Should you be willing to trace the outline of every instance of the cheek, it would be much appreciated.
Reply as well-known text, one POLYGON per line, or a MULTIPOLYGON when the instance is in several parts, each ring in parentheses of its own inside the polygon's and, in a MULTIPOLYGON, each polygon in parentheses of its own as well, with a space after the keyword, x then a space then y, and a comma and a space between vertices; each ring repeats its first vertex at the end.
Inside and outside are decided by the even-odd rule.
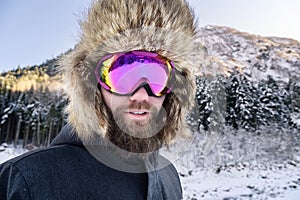
POLYGON ((155 104, 155 107, 159 110, 162 106, 165 99, 165 95, 159 98, 153 97, 152 96, 153 100, 152 98, 151 100, 153 104, 154 106, 155 104))
POLYGON ((105 90, 106 89, 101 88, 102 95, 105 103, 108 107, 110 110, 114 112, 118 107, 124 105, 125 101, 125 98, 123 97, 116 96, 105 90))

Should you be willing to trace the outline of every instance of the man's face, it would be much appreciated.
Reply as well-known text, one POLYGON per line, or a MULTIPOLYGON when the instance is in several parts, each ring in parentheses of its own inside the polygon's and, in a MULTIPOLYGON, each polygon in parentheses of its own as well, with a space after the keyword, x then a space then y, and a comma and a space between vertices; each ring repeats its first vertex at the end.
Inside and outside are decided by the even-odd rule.
POLYGON ((121 96, 115 95, 101 88, 102 95, 106 104, 111 111, 114 119, 114 126, 116 126, 125 133, 136 138, 149 138, 153 136, 159 132, 163 127, 162 119, 165 114, 164 109, 161 108, 165 99, 165 95, 159 97, 149 96, 145 88, 141 86, 134 94, 130 96, 121 96))

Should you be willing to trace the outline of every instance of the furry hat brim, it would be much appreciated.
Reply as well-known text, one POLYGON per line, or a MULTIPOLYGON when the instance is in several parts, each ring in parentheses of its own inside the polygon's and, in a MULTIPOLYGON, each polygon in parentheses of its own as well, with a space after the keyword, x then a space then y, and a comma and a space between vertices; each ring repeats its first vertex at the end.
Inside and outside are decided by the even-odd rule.
MULTIPOLYGON (((81 21, 82 33, 81 40, 70 53, 61 58, 60 63, 64 76, 64 88, 69 98, 69 103, 66 110, 68 114, 68 122, 76 129, 77 135, 83 139, 88 139, 91 134, 95 133, 105 137, 107 127, 105 121, 105 112, 101 115, 104 119, 99 120, 99 112, 97 116, 95 108, 95 96, 97 88, 97 81, 94 72, 97 64, 102 57, 108 53, 123 52, 134 50, 143 50, 156 52, 174 62, 177 72, 175 76, 176 84, 172 91, 173 96, 169 102, 173 105, 172 109, 177 110, 175 118, 170 121, 172 127, 174 127, 175 135, 185 135, 188 131, 185 121, 186 114, 193 105, 195 92, 195 83, 194 74, 201 65, 201 60, 202 50, 201 46, 197 41, 195 24, 195 20, 192 11, 184 0, 118 0, 110 1, 98 0, 93 3, 87 14, 86 20, 81 21)), ((97 99, 98 103, 101 104, 102 99, 97 99)))

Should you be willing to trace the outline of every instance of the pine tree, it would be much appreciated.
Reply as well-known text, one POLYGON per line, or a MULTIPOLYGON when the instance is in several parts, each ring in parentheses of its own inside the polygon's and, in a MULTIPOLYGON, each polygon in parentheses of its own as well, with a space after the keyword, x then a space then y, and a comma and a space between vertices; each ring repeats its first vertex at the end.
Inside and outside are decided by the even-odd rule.
POLYGON ((239 77, 239 84, 236 90, 237 99, 236 100, 236 105, 235 105, 237 113, 237 117, 239 120, 239 127, 243 128, 247 130, 256 130, 257 126, 257 117, 258 109, 256 101, 257 99, 257 90, 253 85, 253 83, 248 80, 247 77, 241 74, 239 77))
POLYGON ((196 91, 196 98, 198 105, 199 113, 198 126, 198 130, 200 130, 202 126, 203 130, 208 130, 208 127, 210 123, 209 121, 209 117, 211 113, 212 110, 211 105, 211 98, 208 89, 208 83, 207 78, 203 77, 204 78, 197 78, 196 81, 197 90, 196 91))
POLYGON ((299 82, 297 82, 294 80, 290 80, 287 86, 287 90, 290 95, 288 100, 289 102, 290 117, 291 117, 290 125, 300 130, 300 89, 299 82))
POLYGON ((238 111, 236 106, 238 99, 238 92, 239 82, 238 75, 234 74, 227 78, 227 79, 225 87, 226 95, 226 123, 228 126, 232 126, 233 128, 238 129, 238 111))
POLYGON ((211 80, 210 84, 209 85, 209 91, 211 99, 211 114, 209 118, 210 122, 210 126, 209 128, 215 130, 213 131, 218 132, 220 133, 222 131, 225 124, 226 112, 226 108, 227 100, 225 83, 226 83, 224 76, 220 75, 217 75, 215 79, 211 80))
POLYGON ((261 83, 259 88, 260 92, 260 96, 259 101, 261 109, 261 113, 263 113, 263 122, 262 120, 263 125, 268 125, 273 124, 275 125, 281 122, 281 116, 280 118, 281 110, 281 105, 282 103, 279 97, 279 88, 275 80, 270 76, 269 76, 267 80, 261 83))

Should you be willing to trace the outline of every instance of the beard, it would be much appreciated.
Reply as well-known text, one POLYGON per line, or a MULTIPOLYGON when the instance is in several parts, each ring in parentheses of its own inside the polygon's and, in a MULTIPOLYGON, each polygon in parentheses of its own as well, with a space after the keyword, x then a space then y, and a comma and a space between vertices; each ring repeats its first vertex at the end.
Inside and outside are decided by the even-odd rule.
POLYGON ((159 111, 157 108, 153 107, 146 103, 132 103, 128 106, 121 106, 116 109, 113 113, 109 110, 109 116, 110 122, 108 127, 107 136, 110 141, 115 145, 125 151, 132 153, 150 153, 156 151, 164 145, 164 129, 163 129, 166 119, 166 112, 162 107, 159 111), (134 109, 141 110, 149 110, 150 116, 148 119, 140 120, 131 120, 127 118, 124 114, 124 110, 136 110, 134 109))

